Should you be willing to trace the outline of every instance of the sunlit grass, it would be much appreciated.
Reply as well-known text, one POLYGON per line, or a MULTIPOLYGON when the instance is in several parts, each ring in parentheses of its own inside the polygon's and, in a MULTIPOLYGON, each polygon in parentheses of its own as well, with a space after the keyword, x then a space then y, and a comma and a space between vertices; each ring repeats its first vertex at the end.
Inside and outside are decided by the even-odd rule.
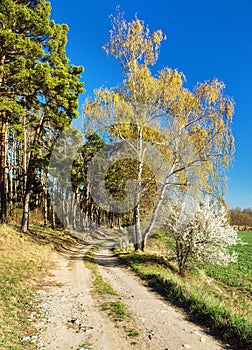
POLYGON ((102 310, 104 310, 108 311, 108 313, 115 321, 119 321, 120 322, 124 320, 127 315, 127 310, 124 304, 120 301, 110 301, 102 303, 101 308, 102 306, 102 310))
POLYGON ((46 245, 41 246, 36 243, 29 237, 20 233, 11 226, 3 225, 0 228, 0 320, 0 349, 12 349, 19 350, 32 348, 30 344, 22 342, 23 336, 32 335, 34 331, 31 325, 29 318, 31 312, 36 310, 36 304, 33 300, 34 294, 39 285, 40 279, 43 273, 50 250, 50 246, 46 245))
POLYGON ((234 290, 237 289, 240 294, 250 294, 251 296, 252 290, 252 232, 240 232, 239 235, 241 237, 242 241, 248 243, 244 245, 238 244, 235 249, 238 254, 238 263, 233 263, 228 265, 227 267, 215 266, 212 265, 204 266, 204 269, 209 276, 214 278, 226 287, 230 287, 234 290))

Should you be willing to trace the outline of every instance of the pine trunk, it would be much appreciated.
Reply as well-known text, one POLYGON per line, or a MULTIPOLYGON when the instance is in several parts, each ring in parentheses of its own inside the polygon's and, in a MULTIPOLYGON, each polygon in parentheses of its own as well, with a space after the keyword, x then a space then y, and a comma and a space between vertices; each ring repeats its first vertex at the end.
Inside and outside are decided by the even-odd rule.
POLYGON ((23 213, 22 222, 22 232, 26 233, 28 231, 29 225, 29 208, 30 196, 30 192, 27 192, 24 197, 23 213))
POLYGON ((27 182, 24 197, 23 210, 22 225, 21 230, 22 228, 22 232, 26 233, 28 231, 29 227, 29 210, 30 198, 30 194, 32 186, 33 180, 34 182, 35 173, 34 169, 32 167, 28 167, 28 171, 27 182))
POLYGON ((6 135, 7 123, 6 112, 2 110, 1 114, 2 120, 0 136, 0 145, 1 149, 0 154, 0 184, 1 204, 0 221, 1 223, 5 223, 7 219, 6 214, 7 209, 7 205, 6 200, 7 200, 6 195, 6 176, 5 172, 6 158, 6 135))
POLYGON ((44 194, 44 202, 43 200, 44 208, 44 226, 47 227, 48 225, 48 199, 47 186, 45 186, 43 196, 44 194))
POLYGON ((8 195, 8 215, 10 215, 11 217, 13 210, 13 162, 10 161, 10 158, 8 161, 8 195))
MULTIPOLYGON (((25 172, 26 184, 23 205, 23 209, 22 224, 21 226, 22 232, 27 232, 29 228, 29 216, 30 194, 31 190, 35 177, 35 172, 34 161, 36 156, 32 153, 31 152, 28 165, 27 170, 26 174, 25 172)), ((36 130, 33 142, 34 145, 38 144, 41 138, 43 128, 44 118, 42 117, 38 126, 36 130)))
POLYGON ((52 229, 55 229, 56 228, 55 211, 54 207, 55 205, 55 190, 56 192, 55 185, 55 178, 53 177, 51 196, 51 225, 52 229))

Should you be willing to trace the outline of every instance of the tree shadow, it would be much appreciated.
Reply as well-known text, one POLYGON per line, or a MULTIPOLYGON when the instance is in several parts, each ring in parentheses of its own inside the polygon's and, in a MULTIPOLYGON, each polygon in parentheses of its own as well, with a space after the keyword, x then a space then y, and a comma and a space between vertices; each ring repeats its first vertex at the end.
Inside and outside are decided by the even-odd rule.
POLYGON ((123 263, 117 258, 113 255, 108 255, 104 253, 98 252, 96 252, 94 256, 94 262, 98 265, 102 266, 103 267, 119 267, 123 266, 123 263))
MULTIPOLYGON (((63 230, 53 230, 49 228, 42 227, 31 225, 30 230, 25 233, 20 232, 21 235, 29 236, 32 240, 40 245, 52 245, 54 250, 64 255, 69 256, 74 258, 77 253, 82 249, 87 246, 88 247, 90 243, 80 238, 75 236, 71 233, 63 230)), ((14 225, 15 229, 19 231, 19 227, 14 225)))
MULTIPOLYGON (((132 254, 128 252, 122 253, 120 251, 120 261, 121 261, 129 265, 140 264, 151 264, 160 265, 160 266, 165 268, 169 268, 172 272, 177 273, 177 271, 175 267, 171 264, 171 261, 174 261, 174 258, 168 258, 160 255, 152 254, 137 254, 139 253, 132 255, 132 254)), ((117 256, 117 254, 114 255, 117 256)))

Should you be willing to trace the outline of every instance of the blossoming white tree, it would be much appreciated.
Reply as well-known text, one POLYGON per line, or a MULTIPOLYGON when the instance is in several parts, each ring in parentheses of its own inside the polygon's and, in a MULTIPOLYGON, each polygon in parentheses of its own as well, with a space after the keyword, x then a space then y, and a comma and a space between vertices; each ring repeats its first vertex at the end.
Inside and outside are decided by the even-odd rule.
POLYGON ((211 263, 221 265, 227 265, 228 263, 237 261, 237 253, 230 251, 230 247, 240 242, 236 231, 228 224, 225 207, 222 207, 217 213, 214 209, 214 205, 207 201, 202 205, 188 199, 183 201, 181 206, 174 205, 169 209, 168 218, 165 225, 167 232, 172 238, 172 247, 176 255, 179 270, 179 274, 183 275, 194 263, 198 262, 211 263))

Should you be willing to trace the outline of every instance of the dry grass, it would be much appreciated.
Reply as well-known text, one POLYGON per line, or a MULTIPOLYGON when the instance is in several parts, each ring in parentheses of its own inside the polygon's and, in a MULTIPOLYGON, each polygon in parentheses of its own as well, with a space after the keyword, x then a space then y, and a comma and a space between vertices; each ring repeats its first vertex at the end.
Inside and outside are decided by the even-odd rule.
POLYGON ((35 242, 31 237, 22 234, 17 231, 14 226, 2 225, 0 228, 0 317, 0 349, 30 349, 30 345, 22 342, 23 337, 29 335, 33 335, 33 330, 29 321, 30 314, 36 310, 36 304, 33 299, 35 291, 39 286, 42 277, 45 272, 51 248, 51 244, 41 245, 35 242))

